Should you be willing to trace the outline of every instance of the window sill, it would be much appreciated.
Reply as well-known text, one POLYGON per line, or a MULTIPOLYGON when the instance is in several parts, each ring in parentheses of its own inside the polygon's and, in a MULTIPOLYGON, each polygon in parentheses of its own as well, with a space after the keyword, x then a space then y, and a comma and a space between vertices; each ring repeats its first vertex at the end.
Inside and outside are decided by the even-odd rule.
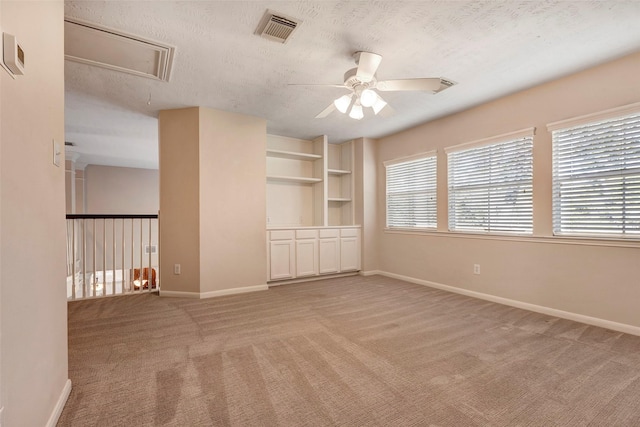
POLYGON ((424 235, 434 237, 456 238, 521 242, 570 245, 595 246, 611 247, 630 248, 640 248, 640 239, 601 238, 566 236, 541 236, 514 234, 499 234, 441 231, 430 229, 387 228, 383 232, 391 234, 424 235))

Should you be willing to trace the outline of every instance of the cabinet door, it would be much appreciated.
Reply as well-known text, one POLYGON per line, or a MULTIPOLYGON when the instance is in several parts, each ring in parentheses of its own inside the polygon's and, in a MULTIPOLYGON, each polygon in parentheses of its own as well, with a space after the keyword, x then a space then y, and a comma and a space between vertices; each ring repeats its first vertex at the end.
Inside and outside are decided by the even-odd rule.
POLYGON ((295 277, 295 263, 294 240, 284 240, 280 241, 270 241, 270 279, 275 280, 293 278, 295 277))
POLYGON ((302 240, 296 240, 296 277, 311 276, 318 274, 318 256, 317 251, 318 243, 317 239, 304 239, 302 240))
POLYGON ((319 240, 319 274, 337 273, 339 270, 339 238, 325 238, 319 240))
POLYGON ((356 237, 346 237, 340 239, 340 271, 354 271, 360 269, 359 254, 359 239, 356 237))

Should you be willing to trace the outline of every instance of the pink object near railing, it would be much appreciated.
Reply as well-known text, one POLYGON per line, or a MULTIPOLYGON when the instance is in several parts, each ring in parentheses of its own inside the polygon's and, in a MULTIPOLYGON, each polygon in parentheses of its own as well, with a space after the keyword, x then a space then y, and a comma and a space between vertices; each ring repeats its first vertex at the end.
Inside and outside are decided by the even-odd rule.
POLYGON ((67 299, 73 300, 157 291, 160 285, 158 231, 158 215, 112 215, 68 214, 67 219, 67 299))

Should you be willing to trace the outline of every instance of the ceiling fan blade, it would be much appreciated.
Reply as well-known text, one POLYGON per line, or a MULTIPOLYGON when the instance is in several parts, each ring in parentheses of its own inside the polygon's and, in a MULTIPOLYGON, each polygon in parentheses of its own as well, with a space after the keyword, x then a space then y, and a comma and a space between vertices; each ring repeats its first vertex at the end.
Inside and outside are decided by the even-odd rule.
POLYGON ((438 78, 416 78, 414 79, 404 79, 380 81, 376 83, 376 89, 383 91, 426 91, 437 92, 441 89, 442 79, 438 78))
POLYGON ((382 60, 382 56, 374 53, 366 52, 356 52, 356 61, 358 65, 356 75, 360 81, 365 82, 369 82, 373 79, 376 72, 382 60))
POLYGON ((389 117, 395 115, 395 111, 391 106, 387 104, 377 115, 377 116, 387 118, 385 117, 389 117))
POLYGON ((328 106, 328 107, 318 114, 315 118, 324 118, 326 117, 333 112, 336 108, 333 102, 328 106))

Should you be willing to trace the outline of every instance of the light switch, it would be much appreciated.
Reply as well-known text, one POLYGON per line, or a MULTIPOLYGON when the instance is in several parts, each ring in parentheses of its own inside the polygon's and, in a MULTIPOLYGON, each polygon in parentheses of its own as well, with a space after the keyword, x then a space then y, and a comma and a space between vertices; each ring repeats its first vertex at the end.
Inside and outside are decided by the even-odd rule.
POLYGON ((60 162, 61 156, 62 153, 60 148, 60 144, 54 140, 53 141, 53 164, 58 167, 60 166, 60 162))
POLYGON ((9 69, 9 71, 15 75, 23 75, 25 72, 25 53, 14 35, 6 33, 2 33, 3 37, 3 58, 4 66, 9 69))

